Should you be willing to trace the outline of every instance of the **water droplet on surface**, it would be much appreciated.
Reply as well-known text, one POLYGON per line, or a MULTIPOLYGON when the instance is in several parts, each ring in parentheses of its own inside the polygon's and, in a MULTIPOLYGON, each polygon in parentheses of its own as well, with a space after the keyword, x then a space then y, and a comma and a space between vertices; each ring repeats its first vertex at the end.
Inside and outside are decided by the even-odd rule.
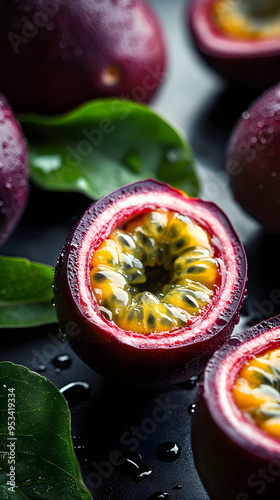
POLYGON ((184 382, 181 384, 180 384, 184 389, 189 390, 193 390, 196 386, 198 382, 200 377, 198 376, 193 376, 185 382, 184 382))
POLYGON ((195 403, 191 403, 193 404, 189 405, 188 410, 188 412, 191 416, 195 411, 196 405, 195 403))
POLYGON ((43 364, 41 363, 37 365, 35 369, 37 372, 44 372, 46 370, 46 366, 43 364))
POLYGON ((250 118, 250 113, 247 111, 246 111, 242 113, 242 118, 246 120, 250 118))
POLYGON ((85 382, 81 382, 73 382, 68 384, 60 389, 60 392, 63 394, 67 401, 70 409, 75 407, 90 399, 91 395, 90 388, 89 384, 85 382))
POLYGON ((178 491, 182 489, 182 485, 180 484, 178 484, 174 486, 173 489, 174 490, 178 491))
POLYGON ((155 492, 155 493, 150 496, 149 496, 147 500, 165 500, 169 498, 169 493, 165 492, 155 492))
POLYGON ((274 177, 276 177, 277 173, 276 175, 276 172, 272 171, 274 172, 271 172, 271 176, 274 177))
POLYGON ((63 354, 56 356, 52 361, 53 365, 57 368, 61 370, 61 369, 65 369, 69 368, 72 362, 72 361, 69 355, 67 354, 63 354))
POLYGON ((129 450, 121 451, 124 461, 116 468, 121 474, 131 478, 135 481, 140 481, 144 479, 149 476, 152 472, 144 463, 141 455, 137 452, 130 452, 129 450))
POLYGON ((176 443, 172 442, 167 442, 160 444, 156 449, 156 450, 155 454, 158 459, 159 460, 165 462, 172 462, 176 460, 180 457, 181 451, 181 449, 176 443))

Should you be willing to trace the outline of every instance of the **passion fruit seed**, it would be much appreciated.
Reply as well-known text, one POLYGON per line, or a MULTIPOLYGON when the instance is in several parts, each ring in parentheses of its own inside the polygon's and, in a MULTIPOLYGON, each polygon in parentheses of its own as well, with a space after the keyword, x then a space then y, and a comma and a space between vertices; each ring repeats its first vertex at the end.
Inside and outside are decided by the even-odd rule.
POLYGON ((206 231, 187 216, 175 212, 158 209, 132 219, 121 228, 115 229, 93 254, 90 273, 92 290, 95 298, 103 315, 123 329, 147 335, 172 330, 189 324, 192 318, 201 314, 203 309, 210 303, 219 278, 219 265, 209 241, 209 236, 206 231))
POLYGON ((236 403, 239 408, 249 419, 254 421, 256 425, 274 437, 280 438, 280 347, 269 351, 248 361, 241 370, 237 378, 232 391, 236 403))
POLYGON ((262 0, 216 0, 213 4, 213 17, 216 24, 225 32, 236 37, 247 38, 251 39, 258 38, 269 38, 275 36, 279 37, 280 27, 280 8, 279 3, 274 0, 268 0, 265 2, 262 0))

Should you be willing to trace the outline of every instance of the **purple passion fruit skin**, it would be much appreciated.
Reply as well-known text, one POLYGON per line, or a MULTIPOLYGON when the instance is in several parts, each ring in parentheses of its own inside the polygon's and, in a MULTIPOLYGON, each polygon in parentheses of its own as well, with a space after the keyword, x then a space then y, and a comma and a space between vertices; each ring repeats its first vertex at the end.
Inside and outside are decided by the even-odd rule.
POLYGON ((118 96, 142 102, 149 102, 158 88, 164 74, 166 57, 165 42, 159 21, 150 6, 139 0, 105 0, 101 2, 96 0, 54 0, 50 2, 23 0, 19 2, 4 0, 0 7, 0 64, 1 68, 0 87, 17 112, 32 111, 43 113, 60 113, 77 106, 87 100, 100 97, 118 96))
POLYGON ((266 1, 250 0, 237 1, 223 0, 193 0, 191 4, 187 4, 186 23, 190 32, 195 48, 208 65, 228 81, 254 88, 264 89, 277 83, 280 79, 280 23, 279 19, 280 11, 278 3, 273 0, 266 1), (227 11, 228 6, 231 10, 227 11))
MULTIPOLYGON (((221 349, 217 351, 206 366, 203 380, 198 388, 195 411, 192 418, 192 443, 195 465, 211 500, 248 500, 253 499, 274 500, 279 499, 280 475, 280 440, 259 427, 238 408, 233 396, 233 388, 240 370, 253 358, 280 347, 280 315, 242 332, 237 338, 232 337, 221 349)), ((273 387, 279 387, 279 372, 274 382, 273 387)), ((266 387, 261 385, 263 391, 266 387)))
POLYGON ((226 168, 230 175, 231 186, 236 200, 242 207, 249 214, 268 230, 275 233, 280 233, 280 85, 278 84, 265 92, 243 113, 233 130, 230 138, 226 154, 226 168))
POLYGON ((190 198, 182 192, 167 185, 153 180, 147 180, 125 186, 105 196, 89 207, 70 235, 66 244, 61 253, 55 270, 54 289, 55 304, 60 328, 69 340, 73 349, 88 365, 101 374, 122 382, 131 384, 156 386, 181 382, 202 371, 205 364, 214 351, 226 341, 239 319, 239 313, 245 293, 246 271, 246 259, 243 248, 228 219, 216 205, 198 199, 190 198), (109 237, 114 229, 122 226, 135 217, 157 209, 169 210, 188 216, 206 231, 219 265, 219 281, 210 302, 201 315, 192 318, 188 326, 146 335, 123 329, 102 315, 93 293, 90 278, 91 264, 93 256, 104 240, 109 237))
POLYGON ((14 229, 18 222, 26 205, 28 196, 29 186, 28 182, 29 172, 27 144, 20 127, 11 108, 3 95, 0 94, 0 246, 6 241, 14 229))

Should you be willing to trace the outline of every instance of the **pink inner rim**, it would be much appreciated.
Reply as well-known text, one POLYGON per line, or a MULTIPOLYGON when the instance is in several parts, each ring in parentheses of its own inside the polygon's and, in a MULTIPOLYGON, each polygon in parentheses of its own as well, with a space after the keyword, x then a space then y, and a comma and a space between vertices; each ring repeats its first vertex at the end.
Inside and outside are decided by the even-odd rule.
POLYGON ((267 453, 273 455, 272 459, 280 456, 280 440, 274 438, 250 422, 237 406, 234 401, 232 393, 232 388, 238 374, 246 361, 252 357, 252 352, 256 356, 280 345, 280 327, 277 327, 247 341, 238 346, 237 348, 222 360, 214 376, 216 398, 211 398, 216 401, 215 405, 212 404, 209 395, 213 390, 213 384, 207 386, 207 394, 210 412, 213 419, 233 441, 244 447, 244 443, 246 443, 245 449, 251 449, 257 453, 256 448, 267 450, 267 453), (239 424, 242 420, 242 425, 239 424))
MULTIPOLYGON (((174 198, 174 194, 152 192, 148 194, 142 193, 117 200, 95 219, 89 227, 81 243, 78 259, 77 272, 79 292, 81 307, 85 303, 84 313, 90 321, 107 331, 111 329, 110 334, 118 338, 118 340, 137 347, 151 347, 151 338, 153 347, 171 347, 166 345, 166 334, 162 336, 158 334, 146 336, 123 330, 102 317, 93 299, 89 277, 90 264, 94 250, 98 247, 103 239, 109 236, 113 229, 129 217, 139 213, 139 205, 145 210, 163 207, 167 209, 176 211, 194 218, 203 225, 210 228, 213 234, 212 243, 221 251, 233 247, 230 237, 220 221, 200 204, 198 208, 190 201, 189 205, 190 209, 187 213, 186 199, 174 198), (103 234, 100 234, 100 227, 105 228, 103 234), (120 212, 123 218, 120 220, 120 212)), ((182 328, 168 334, 172 339, 172 346, 176 347, 189 341, 203 336, 203 340, 208 339, 203 330, 203 322, 207 318, 207 330, 214 329, 220 315, 229 307, 232 296, 232 291, 236 289, 238 278, 238 266, 235 253, 224 251, 223 255, 225 268, 222 277, 219 293, 219 298, 213 307, 207 311, 207 315, 199 317, 188 332, 182 328)))

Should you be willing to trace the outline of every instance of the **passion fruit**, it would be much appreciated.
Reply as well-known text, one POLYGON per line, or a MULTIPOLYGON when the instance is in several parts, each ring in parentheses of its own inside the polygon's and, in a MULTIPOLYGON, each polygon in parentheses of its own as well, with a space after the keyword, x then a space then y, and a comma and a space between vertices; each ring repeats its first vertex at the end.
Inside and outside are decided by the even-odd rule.
POLYGON ((84 101, 99 97, 120 96, 143 102, 149 102, 156 91, 163 77, 166 55, 165 42, 159 20, 150 6, 140 0, 68 0, 54 0, 50 1, 34 0, 23 0, 17 1, 3 0, 0 6, 0 68, 0 87, 17 112, 32 111, 43 113, 61 113, 79 105, 84 101))
POLYGON ((187 25, 196 49, 209 66, 229 81, 257 88, 266 88, 275 84, 280 80, 280 9, 279 2, 272 0, 193 0, 187 9, 187 25))
POLYGON ((28 178, 29 174, 27 144, 19 124, 16 119, 12 109, 4 96, 0 94, 0 245, 4 243, 10 235, 19 221, 27 202, 29 186, 28 178))
POLYGON ((252 499, 275 500, 279 498, 280 476, 280 315, 248 329, 236 337, 232 337, 210 360, 204 372, 204 377, 198 391, 195 411, 192 420, 192 442, 195 465, 211 499, 216 500, 247 500, 252 499))
POLYGON ((226 216, 215 204, 189 197, 184 193, 165 184, 152 180, 147 180, 125 186, 105 196, 89 207, 71 234, 59 257, 55 271, 54 296, 58 320, 61 329, 78 355, 97 372, 123 382, 141 385, 161 385, 180 382, 200 372, 213 352, 226 341, 239 319, 239 313, 245 291, 246 273, 246 259, 242 245, 226 216))
POLYGON ((232 131, 226 153, 226 168, 230 175, 231 186, 236 199, 245 210, 268 230, 276 233, 280 233, 280 85, 278 84, 265 92, 253 102, 240 118, 232 131))

